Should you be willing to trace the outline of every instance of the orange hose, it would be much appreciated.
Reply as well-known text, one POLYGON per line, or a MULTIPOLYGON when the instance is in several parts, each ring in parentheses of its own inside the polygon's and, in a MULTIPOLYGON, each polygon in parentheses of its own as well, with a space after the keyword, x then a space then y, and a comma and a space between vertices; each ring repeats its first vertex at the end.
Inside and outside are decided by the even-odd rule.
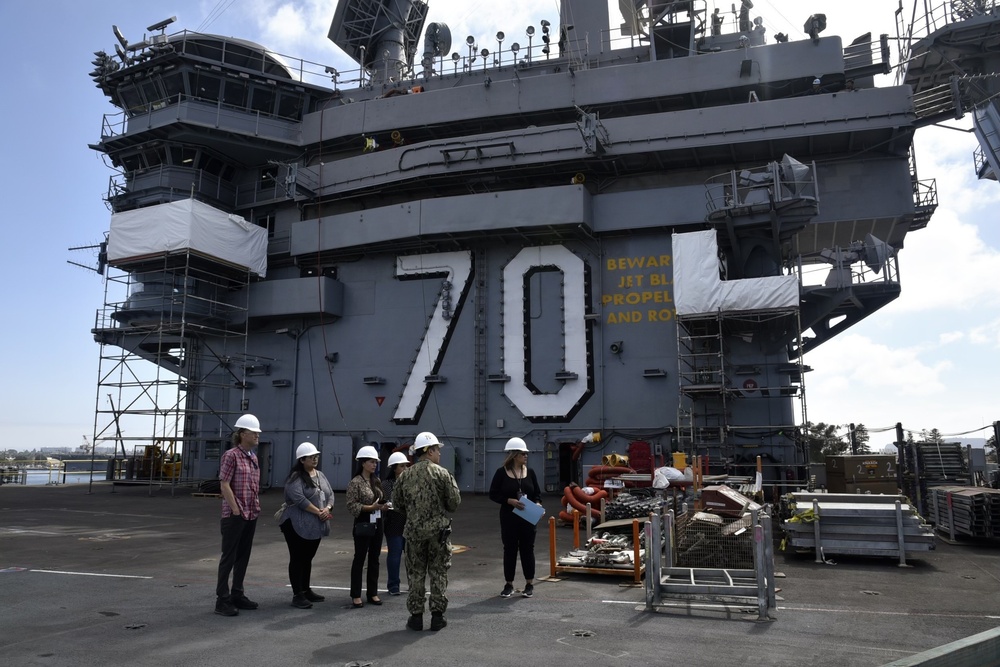
MULTIPOLYGON (((573 493, 570 486, 567 486, 564 490, 564 498, 570 506, 585 514, 587 511, 586 503, 578 501, 573 493)), ((591 503, 590 513, 592 517, 599 517, 600 515, 599 509, 593 507, 593 503, 591 503)))
POLYGON ((570 485, 570 488, 573 494, 578 501, 585 504, 589 502, 595 505, 603 498, 608 497, 608 492, 602 489, 596 490, 593 495, 586 494, 580 486, 570 485))

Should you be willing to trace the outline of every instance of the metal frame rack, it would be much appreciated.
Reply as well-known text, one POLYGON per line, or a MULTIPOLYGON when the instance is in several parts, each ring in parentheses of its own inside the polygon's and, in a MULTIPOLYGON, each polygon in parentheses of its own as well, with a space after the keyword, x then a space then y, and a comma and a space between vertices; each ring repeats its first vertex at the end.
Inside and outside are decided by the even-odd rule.
POLYGON ((758 621, 772 620, 776 608, 776 598, 771 517, 766 511, 752 510, 749 515, 750 520, 744 528, 753 531, 753 553, 754 567, 749 569, 678 567, 675 539, 675 512, 670 510, 656 513, 645 525, 645 532, 648 575, 645 579, 646 611, 654 611, 657 607, 665 606, 664 599, 695 600, 710 600, 743 603, 750 599, 756 602, 758 621))

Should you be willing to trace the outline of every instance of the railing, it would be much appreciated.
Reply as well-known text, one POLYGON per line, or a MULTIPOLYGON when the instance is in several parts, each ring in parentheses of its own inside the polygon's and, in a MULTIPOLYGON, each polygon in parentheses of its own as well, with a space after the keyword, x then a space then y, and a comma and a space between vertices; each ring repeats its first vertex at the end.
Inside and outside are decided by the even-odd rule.
POLYGON ((938 203, 938 192, 936 186, 936 179, 915 181, 913 184, 914 204, 916 209, 923 209, 929 207, 937 207, 938 203))
POLYGON ((844 49, 844 56, 845 72, 866 68, 873 65, 881 66, 883 73, 889 73, 891 53, 888 41, 888 35, 882 34, 878 40, 865 43, 848 45, 844 49))
POLYGON ((50 485, 67 484, 67 477, 80 477, 79 482, 89 481, 94 475, 101 475, 103 479, 107 474, 107 457, 102 456, 92 459, 73 459, 61 460, 57 463, 48 464, 41 467, 25 467, 24 464, 0 467, 0 484, 35 485, 50 485))
POLYGON ((11 466, 6 467, 0 468, 0 485, 7 484, 16 484, 25 485, 27 482, 27 477, 28 469, 11 466))
POLYGON ((837 246, 824 252, 827 259, 832 265, 824 283, 824 287, 831 287, 842 289, 853 286, 866 285, 881 283, 886 284, 899 284, 898 258, 893 254, 881 258, 880 262, 866 262, 863 257, 859 257, 859 247, 844 248, 837 246))
POLYGON ((977 145, 973 152, 975 171, 978 174, 982 174, 987 163, 985 152, 982 147, 977 145))
POLYGON ((194 122, 213 127, 225 126, 230 130, 242 130, 252 136, 285 141, 291 143, 297 141, 299 120, 248 108, 224 103, 219 100, 208 99, 182 94, 178 94, 141 107, 134 108, 127 113, 123 111, 105 114, 102 121, 102 139, 112 139, 125 134, 168 125, 180 121, 194 122))
MULTIPOLYGON (((251 51, 243 40, 231 40, 220 36, 184 30, 170 36, 168 45, 152 44, 134 54, 133 63, 150 59, 167 47, 190 57, 224 62, 266 79, 285 79, 333 90, 374 87, 373 79, 379 73, 370 68, 360 67, 342 70, 323 64, 267 50, 251 51), (218 42, 219 47, 211 47, 210 42, 218 42)), ((493 68, 515 67, 526 68, 559 58, 563 55, 558 48, 559 33, 557 27, 547 43, 543 42, 541 30, 519 38, 497 41, 492 37, 481 40, 474 37, 472 45, 456 43, 454 51, 431 60, 430 67, 420 67, 421 52, 414 57, 417 66, 381 85, 388 86, 407 83, 415 85, 431 76, 455 75, 493 68)), ((571 31, 566 38, 567 51, 583 52, 581 67, 598 66, 607 46, 614 50, 648 45, 648 36, 614 28, 597 35, 583 35, 576 37, 571 31)), ((699 5, 705 0, 695 0, 699 5)))
MULTIPOLYGON (((903 6, 903 0, 899 0, 899 6, 896 12, 896 22, 899 50, 899 63, 906 63, 912 44, 953 23, 974 18, 994 14, 1000 9, 1000 0, 914 0, 912 11, 908 18, 903 6)), ((905 66, 897 69, 897 83, 901 82, 905 72, 905 66)))
POLYGON ((756 168, 730 171, 710 178, 706 183, 706 206, 710 218, 725 212, 738 212, 743 209, 755 210, 761 207, 768 208, 773 204, 802 200, 816 200, 818 190, 814 163, 809 165, 791 161, 786 164, 775 162, 756 168))
POLYGON ((116 174, 110 177, 107 201, 118 210, 118 203, 134 198, 141 199, 144 193, 151 191, 176 193, 186 198, 196 194, 210 198, 227 208, 232 208, 237 200, 237 186, 201 169, 172 165, 162 164, 156 167, 138 170, 124 174, 116 174))
POLYGON ((110 177, 106 200, 113 210, 166 201, 194 197, 202 200, 209 199, 208 203, 224 209, 236 209, 289 198, 289 193, 275 181, 270 187, 260 183, 249 186, 237 186, 203 170, 171 165, 161 165, 154 168, 123 174, 116 174, 110 177))

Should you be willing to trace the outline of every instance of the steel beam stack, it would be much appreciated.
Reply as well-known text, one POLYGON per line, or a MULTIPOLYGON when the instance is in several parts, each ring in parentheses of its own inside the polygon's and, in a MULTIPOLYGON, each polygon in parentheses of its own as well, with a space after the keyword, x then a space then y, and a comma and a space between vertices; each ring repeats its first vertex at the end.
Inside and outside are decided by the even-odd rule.
POLYGON ((903 495, 835 494, 798 492, 786 495, 783 526, 790 547, 815 549, 817 562, 824 562, 827 556, 832 553, 875 556, 897 556, 903 565, 908 553, 932 550, 935 546, 935 536, 932 530, 903 495))
POLYGON ((952 540, 957 535, 992 538, 1000 537, 1000 490, 978 487, 938 486, 932 489, 929 498, 929 518, 939 531, 948 533, 952 540))
POLYGON ((951 480, 962 481, 968 480, 968 471, 963 456, 962 443, 916 443, 923 478, 928 481, 947 481, 951 480))
POLYGON ((970 478, 961 443, 916 442, 918 443, 907 443, 901 465, 902 476, 902 492, 911 499, 921 513, 930 514, 929 497, 935 487, 942 486, 959 486, 969 484, 970 478))

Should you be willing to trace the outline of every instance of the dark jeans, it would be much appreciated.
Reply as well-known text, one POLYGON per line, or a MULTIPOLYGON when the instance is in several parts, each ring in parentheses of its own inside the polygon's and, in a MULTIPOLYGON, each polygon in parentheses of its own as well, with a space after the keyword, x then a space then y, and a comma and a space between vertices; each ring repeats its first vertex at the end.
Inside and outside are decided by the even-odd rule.
POLYGON ((535 566, 534 547, 536 531, 536 526, 522 519, 511 512, 505 512, 500 514, 501 536, 503 547, 503 568, 505 581, 510 582, 514 581, 517 560, 519 555, 524 576, 526 580, 532 580, 535 575, 535 566))
POLYGON ((295 531, 291 520, 287 520, 279 526, 285 539, 289 554, 288 574, 293 593, 297 595, 308 591, 310 587, 311 565, 320 543, 320 539, 306 539, 299 536, 295 531))
POLYGON ((399 592, 400 582, 400 565, 405 544, 405 538, 401 535, 386 535, 386 543, 388 548, 387 559, 387 589, 391 592, 399 592))
POLYGON ((378 595, 379 564, 379 557, 382 545, 383 531, 382 521, 378 521, 377 533, 370 537, 354 537, 355 551, 351 571, 351 589, 350 594, 352 598, 361 598, 361 593, 362 572, 367 559, 367 596, 372 597, 378 595))
POLYGON ((231 516, 221 519, 222 549, 218 572, 217 597, 222 598, 230 598, 230 592, 235 595, 244 595, 244 579, 251 553, 257 519, 246 520, 239 516, 231 516), (230 591, 229 580, 230 573, 232 573, 232 586, 230 591))

